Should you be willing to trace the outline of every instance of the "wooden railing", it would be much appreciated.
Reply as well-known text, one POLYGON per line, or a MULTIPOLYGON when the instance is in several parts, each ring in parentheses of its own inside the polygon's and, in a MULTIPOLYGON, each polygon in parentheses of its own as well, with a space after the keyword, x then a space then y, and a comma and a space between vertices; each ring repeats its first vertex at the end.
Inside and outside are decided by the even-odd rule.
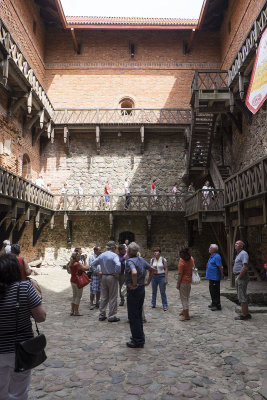
POLYGON ((267 25, 267 2, 265 4, 255 20, 246 38, 236 56, 228 72, 228 84, 232 87, 234 82, 237 78, 241 68, 244 69, 244 65, 248 59, 250 62, 250 57, 252 53, 255 49, 260 39, 261 35, 264 31, 267 25))
POLYGON ((267 192, 267 157, 265 157, 234 175, 225 180, 225 205, 227 206, 235 203, 239 201, 249 200, 262 194, 267 192))
POLYGON ((203 90, 217 90, 224 89, 228 87, 228 79, 227 81, 228 75, 227 76, 228 71, 226 70, 202 70, 200 71, 195 71, 195 72, 191 87, 191 95, 192 95, 194 91, 203 90))
POLYGON ((27 180, 0 167, 0 195, 10 198, 14 200, 21 200, 39 206, 50 209, 53 209, 53 195, 47 191, 41 188, 27 180))
POLYGON ((162 124, 164 125, 191 124, 191 113, 190 109, 120 109, 56 109, 54 115, 54 123, 58 125, 60 124, 64 125, 73 124, 90 124, 94 125, 107 124, 126 124, 130 125, 137 124, 162 124))
POLYGON ((191 196, 185 200, 185 212, 186 216, 193 215, 199 212, 206 211, 223 211, 224 205, 224 194, 223 189, 199 189, 191 196))
POLYGON ((127 203, 124 195, 112 195, 107 197, 103 195, 58 195, 54 196, 54 204, 56 210, 75 211, 79 210, 84 211, 139 211, 159 211, 164 212, 184 211, 184 201, 185 197, 182 195, 178 196, 170 195, 159 195, 155 196, 151 195, 134 195, 133 193, 127 203))
POLYGON ((7 56, 3 63, 3 79, 6 84, 8 77, 8 63, 12 60, 29 84, 36 94, 51 118, 53 114, 53 108, 51 103, 45 91, 27 60, 18 46, 7 28, 4 23, 2 19, 0 19, 0 45, 5 52, 7 56))

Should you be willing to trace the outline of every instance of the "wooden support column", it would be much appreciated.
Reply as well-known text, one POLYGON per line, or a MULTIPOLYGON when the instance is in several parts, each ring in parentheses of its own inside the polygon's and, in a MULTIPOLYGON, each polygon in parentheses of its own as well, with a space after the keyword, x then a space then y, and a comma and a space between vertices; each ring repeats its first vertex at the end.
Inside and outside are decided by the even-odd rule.
POLYGON ((53 212, 50 219, 50 229, 54 229, 55 223, 55 213, 53 212))
POLYGON ((34 224, 37 230, 39 228, 40 222, 40 209, 37 209, 36 215, 35 218, 35 224, 34 224))
POLYGON ((114 217, 112 213, 110 213, 109 216, 110 233, 110 240, 114 240, 114 217))
POLYGON ((64 229, 67 229, 68 221, 68 215, 66 211, 64 214, 64 229))
POLYGON ((149 214, 146 216, 147 222, 147 248, 151 249, 151 225, 152 219, 151 214, 149 214))
POLYGON ((100 126, 97 125, 96 128, 96 144, 97 154, 100 154, 100 138, 101 134, 100 130, 100 126))
POLYGON ((48 220, 43 220, 40 225, 39 228, 36 228, 36 225, 34 225, 33 230, 33 246, 35 246, 44 228, 48 222, 48 220))
POLYGON ((69 154, 70 148, 70 134, 69 129, 67 125, 65 125, 64 128, 64 142, 66 145, 67 150, 67 154, 69 154))
POLYGON ((27 99, 27 108, 28 114, 31 114, 32 108, 32 89, 31 89, 28 94, 27 99))
POLYGON ((144 144, 145 132, 144 125, 142 125, 140 129, 141 139, 141 144, 140 151, 142 155, 144 152, 144 144))
POLYGON ((243 102, 244 98, 244 78, 243 73, 239 72, 239 92, 240 98, 243 102))
POLYGON ((55 131, 54 127, 52 127, 51 132, 51 143, 54 143, 54 129, 55 131))
POLYGON ((40 117, 38 113, 37 113, 27 120, 28 121, 24 124, 23 129, 22 136, 25 137, 27 131, 31 129, 34 124, 36 123, 39 118, 40 117))
POLYGON ((71 248, 72 244, 72 222, 69 218, 67 224, 67 248, 71 248))
POLYGON ((77 54, 80 54, 80 45, 78 43, 75 32, 74 28, 71 28, 71 32, 74 46, 74 48, 77 54))
POLYGON ((3 82, 6 87, 7 85, 9 73, 9 61, 10 57, 8 54, 5 59, 2 61, 3 75, 3 82))
POLYGON ((30 206, 28 203, 25 207, 25 224, 28 225, 31 218, 30 211, 30 206))

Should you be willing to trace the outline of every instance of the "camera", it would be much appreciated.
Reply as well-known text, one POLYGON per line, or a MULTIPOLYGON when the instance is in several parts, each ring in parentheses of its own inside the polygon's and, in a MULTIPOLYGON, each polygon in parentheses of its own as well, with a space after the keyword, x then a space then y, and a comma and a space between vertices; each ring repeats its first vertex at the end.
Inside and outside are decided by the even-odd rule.
POLYGON ((87 257, 87 254, 81 254, 80 258, 81 258, 82 261, 85 261, 87 257))

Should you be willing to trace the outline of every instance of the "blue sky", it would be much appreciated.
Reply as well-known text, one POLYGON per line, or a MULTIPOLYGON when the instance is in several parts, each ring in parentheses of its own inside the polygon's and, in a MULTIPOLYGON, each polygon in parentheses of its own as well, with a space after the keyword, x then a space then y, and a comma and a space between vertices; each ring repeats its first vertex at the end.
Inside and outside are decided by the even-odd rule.
POLYGON ((122 17, 145 17, 168 18, 198 18, 199 16, 203 0, 166 0, 162 1, 156 0, 136 0, 132 1, 118 0, 99 0, 95 1, 83 0, 61 0, 61 2, 66 16, 99 16, 122 17))

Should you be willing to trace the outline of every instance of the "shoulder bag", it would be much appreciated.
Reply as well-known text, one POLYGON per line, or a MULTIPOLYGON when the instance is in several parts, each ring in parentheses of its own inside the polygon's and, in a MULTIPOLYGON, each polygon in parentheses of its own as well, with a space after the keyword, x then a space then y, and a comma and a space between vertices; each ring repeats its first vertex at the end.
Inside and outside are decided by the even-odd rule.
POLYGON ((198 270, 195 266, 195 264, 192 270, 192 284, 199 284, 201 280, 199 274, 198 275, 198 270))
POLYGON ((46 346, 46 339, 44 334, 40 334, 38 328, 36 321, 35 321, 37 336, 27 340, 19 342, 17 341, 18 331, 19 304, 19 295, 20 285, 19 283, 17 290, 16 316, 16 325, 15 348, 15 372, 23 372, 27 370, 31 369, 39 365, 44 362, 47 358, 44 350, 46 346))
POLYGON ((76 276, 76 283, 78 288, 80 289, 84 287, 90 283, 90 279, 86 273, 85 272, 81 272, 83 273, 79 275, 78 273, 76 276))

